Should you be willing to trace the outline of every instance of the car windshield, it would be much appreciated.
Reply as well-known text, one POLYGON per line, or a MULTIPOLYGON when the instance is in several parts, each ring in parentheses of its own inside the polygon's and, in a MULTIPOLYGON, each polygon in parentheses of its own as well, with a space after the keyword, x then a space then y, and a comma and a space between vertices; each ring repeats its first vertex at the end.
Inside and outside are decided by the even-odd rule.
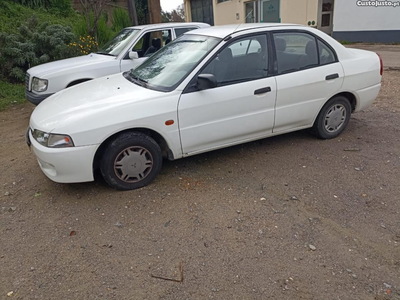
POLYGON ((136 84, 162 91, 169 91, 173 90, 220 41, 220 39, 213 37, 187 34, 182 36, 164 47, 138 67, 129 71, 127 79, 132 79, 136 84))
POLYGON ((141 30, 135 29, 125 28, 127 29, 124 29, 116 36, 110 41, 103 46, 98 53, 99 54, 114 56, 118 56, 125 47, 132 42, 135 37, 139 32, 141 30))

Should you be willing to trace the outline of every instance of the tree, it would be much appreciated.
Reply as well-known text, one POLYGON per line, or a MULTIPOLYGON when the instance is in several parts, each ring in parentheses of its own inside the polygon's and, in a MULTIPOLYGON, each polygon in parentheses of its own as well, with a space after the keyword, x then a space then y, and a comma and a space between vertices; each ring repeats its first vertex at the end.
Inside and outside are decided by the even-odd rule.
POLYGON ((105 6, 112 2, 114 0, 80 0, 86 19, 87 24, 88 32, 89 35, 95 37, 96 43, 97 41, 97 31, 98 21, 103 11, 105 6), (91 21, 91 13, 93 13, 93 24, 91 21))
POLYGON ((181 5, 180 5, 175 9, 174 9, 170 12, 165 11, 161 11, 162 22, 164 23, 171 22, 184 22, 185 20, 184 8, 183 4, 181 5))
POLYGON ((138 19, 136 7, 135 0, 127 0, 127 3, 129 15, 131 20, 131 24, 134 26, 140 25, 138 23, 138 19))

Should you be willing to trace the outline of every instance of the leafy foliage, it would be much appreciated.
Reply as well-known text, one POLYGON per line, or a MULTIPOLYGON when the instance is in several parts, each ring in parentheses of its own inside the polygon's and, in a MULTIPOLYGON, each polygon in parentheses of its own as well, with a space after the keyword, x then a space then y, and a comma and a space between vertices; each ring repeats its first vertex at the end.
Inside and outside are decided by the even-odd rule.
POLYGON ((98 43, 94 40, 94 38, 88 35, 86 36, 80 36, 78 41, 69 43, 68 47, 72 49, 77 53, 82 55, 83 54, 88 54, 96 51, 98 47, 98 43))
POLYGON ((68 25, 75 29, 75 20, 79 18, 79 14, 73 10, 69 11, 66 17, 67 11, 63 11, 61 15, 55 7, 47 9, 45 8, 33 9, 29 7, 18 4, 16 0, 0 0, 0 32, 15 33, 19 33, 19 27, 23 24, 34 14, 35 14, 40 24, 41 23, 45 22, 49 24, 58 24, 66 26, 68 25))
POLYGON ((71 0, 10 0, 10 1, 35 9, 44 8, 52 11, 60 15, 67 16, 72 12, 71 0))
POLYGON ((185 21, 184 6, 182 5, 180 5, 176 8, 169 12, 165 11, 161 11, 161 15, 162 21, 163 23, 172 22, 183 22, 185 21))
POLYGON ((19 34, 12 34, 0 33, 0 76, 14 82, 23 82, 25 77, 25 73, 27 69, 36 65, 47 62, 73 56, 77 53, 66 46, 71 42, 75 40, 75 36, 72 32, 71 28, 60 25, 48 25, 47 23, 39 24, 36 17, 32 17, 28 22, 19 28, 19 34))
POLYGON ((118 32, 122 30, 124 28, 131 26, 131 19, 130 21, 129 15, 127 11, 121 8, 117 8, 113 10, 113 17, 112 24, 113 22, 113 27, 112 27, 114 32, 118 32))

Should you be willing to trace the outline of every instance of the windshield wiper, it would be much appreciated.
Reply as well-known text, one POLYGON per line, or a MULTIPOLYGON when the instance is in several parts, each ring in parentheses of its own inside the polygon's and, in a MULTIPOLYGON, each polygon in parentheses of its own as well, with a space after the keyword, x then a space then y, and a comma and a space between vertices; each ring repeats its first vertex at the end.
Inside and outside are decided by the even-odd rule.
POLYGON ((105 52, 98 52, 95 54, 99 54, 111 56, 115 57, 115 55, 105 52))
POLYGON ((138 78, 140 77, 133 75, 130 71, 129 75, 133 81, 135 83, 141 86, 142 86, 146 87, 148 82, 148 81, 141 78, 138 78))

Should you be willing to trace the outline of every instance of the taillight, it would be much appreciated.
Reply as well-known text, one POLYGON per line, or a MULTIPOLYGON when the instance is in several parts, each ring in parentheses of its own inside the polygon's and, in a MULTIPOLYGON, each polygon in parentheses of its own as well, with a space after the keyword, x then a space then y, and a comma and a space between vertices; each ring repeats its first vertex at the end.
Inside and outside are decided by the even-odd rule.
POLYGON ((377 53, 378 56, 380 61, 380 74, 382 77, 383 73, 383 62, 381 56, 377 53))

